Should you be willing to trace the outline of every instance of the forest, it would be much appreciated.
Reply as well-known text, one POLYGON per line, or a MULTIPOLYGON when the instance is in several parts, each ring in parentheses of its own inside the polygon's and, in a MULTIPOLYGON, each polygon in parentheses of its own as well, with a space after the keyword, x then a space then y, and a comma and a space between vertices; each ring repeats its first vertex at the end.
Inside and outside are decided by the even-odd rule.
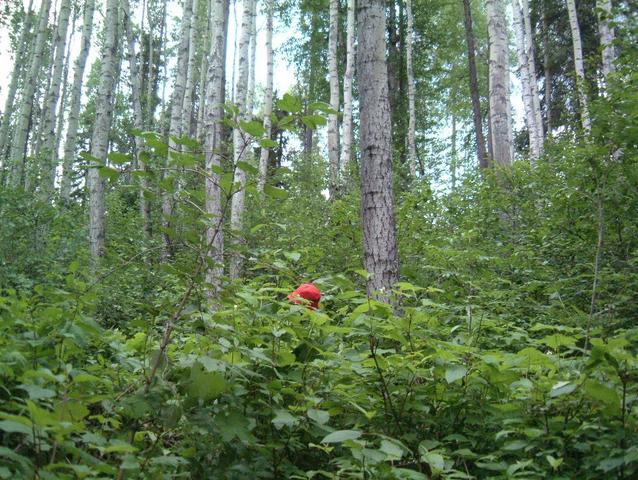
POLYGON ((0 375, 0 479, 207 479, 242 480, 269 479, 638 479, 638 3, 629 0, 4 0, 0 2, 0 375))

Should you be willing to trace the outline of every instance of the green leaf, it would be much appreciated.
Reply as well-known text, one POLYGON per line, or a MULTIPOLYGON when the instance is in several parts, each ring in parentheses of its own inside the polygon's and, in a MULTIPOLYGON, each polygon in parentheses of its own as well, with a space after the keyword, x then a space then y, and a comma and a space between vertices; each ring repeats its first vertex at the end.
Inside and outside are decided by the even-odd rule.
POLYGON ((0 422, 0 429, 8 433, 19 433, 31 435, 32 433, 32 427, 26 424, 11 420, 4 420, 0 422))
POLYGON ((291 414, 288 410, 279 409, 275 411, 275 416, 272 421, 272 422, 278 430, 285 426, 292 428, 291 427, 295 426, 299 421, 296 417, 291 414))
POLYGON ((560 396, 569 394, 573 392, 577 388, 577 384, 567 381, 561 381, 554 385, 551 390, 549 395, 553 398, 560 396))
POLYGON ((265 134, 265 130, 260 122, 254 121, 240 121, 239 123, 241 130, 247 133, 253 137, 261 137, 265 134))
POLYGON ((100 177, 106 179, 110 181, 115 181, 119 177, 120 173, 118 170, 110 167, 104 166, 102 166, 98 168, 98 173, 100 177))
POLYGON ((576 338, 568 336, 561 334, 551 334, 538 341, 548 346, 553 349, 557 349, 563 346, 572 346, 576 344, 576 338))
POLYGON ((259 140, 259 145, 263 148, 276 148, 280 145, 277 142, 269 138, 263 138, 259 140))
POLYGON ((289 196, 286 190, 282 189, 266 184, 265 186, 264 184, 264 193, 269 196, 276 199, 285 199, 289 196))
POLYGON ((467 368, 463 366, 454 364, 450 365, 446 368, 445 377, 447 382, 452 383, 464 377, 467 373, 467 368))
POLYGON ((321 425, 325 424, 329 421, 330 417, 329 412, 323 410, 311 409, 313 408, 307 410, 307 416, 312 420, 321 425))
POLYGON ((387 455, 389 460, 398 460, 402 458, 405 452, 403 447, 395 441, 387 439, 382 439, 379 449, 387 455))
POLYGON ((255 174, 255 175, 259 173, 259 170, 254 166, 247 162, 243 161, 238 161, 236 165, 238 166, 236 167, 250 174, 255 174))
POLYGON ((224 376, 218 372, 205 372, 203 368, 199 363, 195 363, 191 370, 190 385, 189 383, 188 391, 189 395, 204 400, 210 400, 218 397, 227 390, 228 386, 224 376))
POLYGON ((46 389, 36 385, 27 384, 23 384, 18 387, 19 388, 26 391, 28 394, 30 399, 35 400, 43 399, 48 398, 52 398, 56 396, 56 392, 50 389, 46 389))
POLYGON ((131 161, 131 157, 130 155, 118 152, 112 152, 107 155, 107 157, 110 162, 116 165, 122 165, 131 161))
POLYGON ((599 401, 613 407, 620 408, 620 399, 616 390, 594 380, 588 379, 585 383, 583 389, 587 396, 588 396, 592 399, 599 401))
POLYGON ((284 256, 289 260, 295 263, 301 258, 301 254, 298 252, 284 252, 284 256))
POLYGON ((503 445, 502 450, 509 451, 515 451, 520 450, 528 446, 530 444, 526 441, 522 440, 513 440, 508 442, 507 442, 503 445))
POLYGON ((308 106, 308 110, 313 112, 317 110, 327 114, 334 114, 339 113, 330 107, 332 106, 325 102, 313 102, 308 106))
POLYGON ((291 113, 296 113, 300 112, 302 107, 302 103, 299 98, 286 93, 283 98, 277 101, 277 107, 282 110, 291 113))
POLYGON ((445 467, 445 463, 444 458, 440 454, 432 452, 426 452, 421 454, 421 460, 427 463, 435 474, 443 471, 445 467))
POLYGON ((357 439, 362 436, 362 431, 352 430, 339 430, 329 434, 322 439, 320 443, 341 443, 348 440, 353 440, 357 439))
POLYGON ((316 129, 320 126, 326 125, 327 121, 325 117, 318 115, 304 115, 301 119, 306 126, 311 129, 316 129))

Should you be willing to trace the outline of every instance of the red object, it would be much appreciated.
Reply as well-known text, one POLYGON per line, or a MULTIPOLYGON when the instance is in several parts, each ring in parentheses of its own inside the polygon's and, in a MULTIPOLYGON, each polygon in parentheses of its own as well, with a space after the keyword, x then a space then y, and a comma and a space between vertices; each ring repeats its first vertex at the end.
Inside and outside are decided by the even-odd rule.
POLYGON ((319 308, 319 302, 321 298, 321 293, 319 289, 311 283, 306 283, 301 285, 296 289, 288 295, 288 299, 290 299, 293 303, 298 304, 306 303, 299 299, 307 300, 309 303, 309 308, 315 309, 319 308))

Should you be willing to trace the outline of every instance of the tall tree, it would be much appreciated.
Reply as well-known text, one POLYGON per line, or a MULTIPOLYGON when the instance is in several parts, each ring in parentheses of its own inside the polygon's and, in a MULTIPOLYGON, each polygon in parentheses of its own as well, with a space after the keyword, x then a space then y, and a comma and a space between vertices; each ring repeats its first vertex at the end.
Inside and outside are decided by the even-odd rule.
POLYGON ((490 136, 493 159, 498 165, 505 166, 511 165, 513 157, 513 148, 510 95, 509 62, 506 21, 503 0, 486 0, 488 23, 489 53, 489 112, 490 136))
POLYGON ((391 120, 388 92, 388 84, 386 56, 384 0, 360 0, 358 7, 358 17, 359 21, 358 38, 359 49, 357 59, 357 72, 360 95, 360 126, 362 213, 364 244, 364 267, 371 275, 367 285, 368 292, 371 296, 379 294, 381 299, 387 299, 390 291, 398 280, 399 274, 398 252, 395 228, 394 203, 392 182, 391 120))
POLYGON ((205 184, 205 211, 209 216, 206 234, 208 249, 206 253, 210 261, 206 272, 206 280, 209 285, 208 291, 210 295, 214 295, 219 289, 223 270, 223 256, 224 240, 222 229, 224 212, 221 199, 220 176, 217 170, 221 165, 221 154, 224 111, 223 106, 225 99, 226 55, 226 48, 228 21, 229 0, 212 0, 210 7, 211 29, 211 38, 206 86, 205 117, 205 167, 206 171, 205 184))
MULTIPOLYGON (((267 66, 266 79, 266 84, 264 98, 264 114, 263 125, 265 132, 265 137, 270 138, 272 134, 272 120, 271 118, 273 106, 273 79, 274 75, 273 54, 273 24, 275 0, 267 0, 266 27, 266 62, 267 66)), ((270 149, 262 146, 260 153, 258 191, 263 192, 264 186, 266 181, 270 149)))
MULTIPOLYGON (((118 40, 117 36, 118 24, 119 0, 107 0, 104 27, 104 42, 101 54, 102 62, 96 102, 96 112, 91 141, 91 155, 105 164, 107 157, 114 103, 114 94, 119 61, 117 53, 118 40)), ((94 267, 98 265, 100 257, 104 254, 105 229, 105 212, 104 183, 100 176, 97 168, 90 168, 87 173, 87 184, 89 192, 89 241, 91 257, 94 267)))
MULTIPOLYGON (((250 47, 253 17, 255 13, 255 0, 243 0, 243 7, 241 31, 238 52, 238 71, 235 90, 236 94, 235 101, 239 112, 238 121, 246 121, 250 119, 247 109, 250 54, 250 47)), ((234 184, 239 185, 239 189, 232 198, 231 211, 231 228, 235 235, 235 243, 238 247, 243 244, 242 228, 245 197, 246 172, 241 167, 241 162, 245 161, 250 147, 249 139, 246 133, 239 128, 234 128, 233 133, 234 165, 235 165, 234 184)), ((231 257, 229 271, 231 279, 239 278, 242 264, 241 253, 236 250, 231 257)))
POLYGON ((580 27, 578 21, 575 0, 566 0, 572 40, 573 50, 574 65, 576 76, 576 84, 580 106, 581 124, 584 131, 589 134, 591 128, 591 123, 589 111, 589 105, 586 87, 584 69, 583 54, 580 27))
POLYGON ((417 164, 416 141, 416 118, 415 95, 415 84, 413 64, 413 59, 414 25, 412 6, 412 0, 406 0, 407 18, 407 34, 408 38, 406 47, 408 92, 408 114, 409 118, 408 125, 408 161, 411 174, 413 178, 416 177, 417 164))
POLYGON ((355 0, 347 0, 346 40, 346 65, 344 74, 343 85, 344 106, 343 110, 341 150, 341 154, 340 165, 342 169, 349 167, 351 159, 352 152, 353 98, 352 92, 354 73, 355 51, 355 0))
MULTIPOLYGON (((45 103, 44 122, 39 134, 43 137, 43 148, 44 164, 42 170, 43 175, 41 188, 45 194, 50 195, 54 190, 55 180, 58 163, 58 156, 55 147, 56 120, 57 115, 56 106, 60 98, 60 91, 64 66, 68 26, 71 9, 70 0, 61 0, 60 9, 54 41, 55 51, 51 85, 45 103)), ((61 118, 57 119, 61 122, 61 118)))
POLYGON ((75 61, 74 70, 74 77, 71 92, 71 98, 64 149, 64 156, 60 192, 61 197, 66 201, 70 200, 72 181, 72 172, 74 159, 76 150, 77 134, 79 123, 79 116, 81 105, 82 92, 84 72, 91 44, 95 6, 95 0, 87 0, 84 5, 82 32, 80 43, 80 51, 75 61))
POLYGON ((189 27, 189 50, 187 66, 187 71, 182 111, 182 135, 191 137, 195 132, 193 118, 193 105, 196 83, 195 74, 196 76, 196 60, 197 44, 199 40, 197 36, 197 13, 199 8, 199 4, 198 0, 192 0, 192 18, 189 27))
POLYGON ((536 62, 535 41, 531 24, 530 9, 528 0, 521 0, 522 17, 524 28, 524 41, 526 49, 526 56, 528 64, 529 83, 532 105, 532 113, 534 117, 534 125, 535 131, 534 136, 536 143, 535 149, 538 153, 538 155, 542 154, 544 147, 544 132, 540 102, 540 97, 538 87, 538 80, 536 70, 536 62))
POLYGON ((337 195, 339 176, 339 136, 338 115, 340 99, 339 96, 339 84, 337 60, 337 55, 339 15, 339 0, 330 0, 330 12, 328 46, 329 74, 330 92, 330 105, 334 113, 330 113, 328 119, 328 152, 330 171, 330 176, 329 193, 331 199, 335 199, 337 195))
POLYGON ((616 56, 614 44, 615 35, 613 27, 609 24, 612 16, 612 4, 611 0, 597 0, 596 4, 598 16, 598 26, 602 51, 602 71, 605 79, 615 71, 615 64, 616 56))
POLYGON ((466 38, 471 98, 475 136, 476 136, 477 156, 478 162, 481 168, 488 168, 488 158, 483 131, 483 117, 481 111, 476 62, 476 53, 474 33, 472 20, 470 0, 463 0, 464 12, 464 23, 466 38))
POLYGON ((8 87, 6 100, 0 127, 0 163, 0 186, 3 186, 6 164, 6 155, 9 137, 9 128, 11 121, 13 108, 19 83, 22 77, 24 60, 28 47, 28 38, 31 33, 33 14, 32 10, 33 0, 30 0, 27 9, 24 13, 24 18, 18 41, 17 40, 13 69, 11 75, 11 80, 8 87))
POLYGON ((35 92, 39 82, 48 27, 48 20, 51 0, 42 0, 38 18, 38 29, 24 87, 22 92, 20 108, 10 154, 10 166, 9 185, 15 187, 22 186, 24 179, 24 166, 31 119, 33 109, 35 92))

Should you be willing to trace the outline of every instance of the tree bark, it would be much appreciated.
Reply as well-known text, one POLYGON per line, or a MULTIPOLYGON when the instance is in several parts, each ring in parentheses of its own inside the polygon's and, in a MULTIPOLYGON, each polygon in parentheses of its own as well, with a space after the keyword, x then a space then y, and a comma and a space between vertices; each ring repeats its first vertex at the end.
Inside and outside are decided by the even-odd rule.
MULTIPOLYGON (((271 118, 273 106, 273 79, 274 75, 273 54, 273 23, 275 0, 267 0, 266 46, 266 55, 267 71, 265 92, 264 105, 264 114, 263 125, 265 132, 265 137, 270 139, 272 134, 272 120, 271 118)), ((262 146, 260 153, 258 191, 262 193, 266 182, 270 149, 262 146)))
MULTIPOLYGON (((252 24, 255 13, 255 0, 244 0, 241 32, 238 51, 238 71, 235 90, 236 94, 235 100, 239 113, 237 121, 247 121, 251 118, 248 109, 248 90, 250 62, 250 46, 253 28, 252 24)), ((243 236, 241 232, 243 227, 243 214, 245 206, 245 195, 246 173, 243 169, 238 167, 238 163, 246 160, 250 146, 250 141, 246 133, 242 132, 239 128, 235 128, 233 132, 234 162, 235 167, 234 184, 239 185, 238 190, 232 198, 231 211, 231 228, 235 236, 234 244, 239 248, 243 243, 243 236)), ((240 251, 235 251, 231 256, 229 270, 230 278, 235 279, 239 278, 242 266, 242 257, 240 251)))
MULTIPOLYGON (((117 46, 118 8, 119 0, 107 0, 104 26, 105 38, 102 50, 102 64, 99 87, 96 102, 96 114, 91 143, 91 155, 104 164, 107 157, 114 102, 114 94, 116 86, 117 60, 117 46)), ((99 264, 99 260, 104 255, 105 224, 104 181, 100 178, 98 168, 89 168, 87 174, 87 184, 89 191, 89 240, 92 263, 94 268, 99 264)))
POLYGON ((414 33, 412 4, 412 0, 406 0, 407 20, 407 42, 406 46, 407 68, 408 94, 408 162, 410 171, 412 178, 416 178, 417 164, 416 139, 416 130, 415 83, 413 67, 413 53, 414 33))
POLYGON ((536 149, 538 150, 539 155, 543 153, 544 147, 544 132, 540 102, 540 96, 538 88, 538 79, 536 71, 535 52, 533 32, 531 25, 530 13, 530 9, 528 0, 521 0, 522 14, 525 34, 526 50, 528 65, 529 80, 532 105, 532 110, 534 118, 535 136, 537 143, 536 149))
POLYGON ((225 94, 226 48, 228 21, 229 0, 212 0, 210 14, 211 22, 211 42, 209 55, 206 88, 205 115, 205 166, 207 175, 205 179, 205 210, 209 216, 206 234, 208 249, 207 254, 209 261, 206 275, 207 289, 209 296, 213 296, 219 291, 223 274, 223 258, 224 238, 222 230, 223 220, 223 207, 221 201, 220 175, 215 169, 221 168, 221 152, 225 94))
POLYGON ((575 4, 575 0, 566 0, 569 19, 572 38, 574 62, 576 77, 576 85, 580 106, 581 123, 584 131, 588 134, 591 130, 591 123, 587 93, 586 88, 581 37, 575 4))
POLYGON ((28 36, 31 32, 33 14, 32 10, 33 0, 30 0, 26 12, 24 13, 25 17, 17 44, 14 61, 14 67, 11 76, 11 80, 7 90, 7 96, 0 126, 0 186, 4 185, 5 175, 7 166, 7 152, 9 145, 9 128, 14 106, 17 89, 19 83, 23 76, 24 69, 23 65, 28 49, 28 36))
POLYGON ((195 87, 196 59, 196 46, 198 41, 196 24, 197 18, 198 4, 198 0, 192 0, 192 10, 191 21, 189 27, 189 48, 185 88, 183 100, 182 123, 182 135, 192 137, 195 133, 193 118, 193 102, 195 87))
POLYGON ((55 49, 55 56, 53 60, 53 69, 51 85, 45 103, 44 122, 39 134, 43 137, 43 148, 44 164, 41 187, 45 197, 49 196, 54 190, 58 156, 54 148, 55 141, 56 111, 57 104, 60 99, 60 93, 66 48, 67 35, 71 10, 70 0, 62 0, 54 41, 55 49))
POLYGON ((95 6, 95 0, 87 0, 84 6, 82 33, 80 44, 80 50, 74 66, 74 75, 73 84, 71 92, 71 100, 65 141, 63 166, 60 190, 60 194, 63 200, 70 201, 72 179, 71 178, 76 148, 77 134, 79 123, 79 116, 81 105, 81 98, 84 72, 91 44, 95 6))
POLYGON ((481 111, 476 63, 475 42, 472 21, 470 0, 463 0, 464 12, 464 21, 468 58, 468 62, 471 98, 475 133, 477 149, 477 157, 478 163, 481 168, 486 168, 489 166, 484 134, 483 133, 483 119, 481 111))
POLYGON ((598 26, 602 51, 602 66, 603 76, 606 82, 609 75, 615 71, 615 63, 616 57, 615 48, 613 44, 615 38, 615 34, 613 28, 608 22, 612 17, 612 5, 611 0, 597 0, 596 5, 598 16, 598 26))
POLYGON ((38 32, 35 40, 33 52, 26 78, 25 85, 21 97, 21 103, 10 154, 10 171, 8 185, 12 187, 18 187, 24 184, 24 169, 27 141, 29 134, 35 94, 39 79, 47 33, 49 11, 51 4, 51 0, 42 0, 38 21, 38 32))
POLYGON ((494 161, 501 166, 508 166, 512 164, 513 150, 510 95, 509 62, 507 35, 507 27, 504 13, 505 9, 502 0, 487 0, 488 34, 490 51, 489 56, 489 96, 490 110, 489 114, 492 150, 494 161))
POLYGON ((388 300, 391 291, 399 276, 399 266, 395 227, 394 204, 392 185, 391 121, 388 93, 388 85, 385 36, 385 13, 383 0, 361 0, 358 7, 359 28, 358 33, 359 50, 357 62, 357 71, 360 94, 360 123, 362 214, 364 241, 364 268, 371 274, 367 286, 368 293, 382 300, 388 300))
POLYGON ((338 196, 339 172, 339 134, 338 115, 340 103, 338 70, 337 63, 337 47, 339 31, 338 27, 339 21, 339 0, 330 0, 329 31, 328 46, 329 74, 330 96, 330 103, 331 109, 335 112, 328 115, 328 152, 330 171, 330 178, 329 191, 330 199, 333 200, 338 196))
POLYGON ((341 158, 340 163, 341 169, 345 169, 349 167, 352 155, 352 139, 353 111, 352 92, 354 73, 355 51, 355 0, 347 0, 346 47, 346 65, 343 82, 344 98, 344 104, 342 125, 341 158))
POLYGON ((546 121, 545 126, 545 130, 548 136, 551 136, 552 130, 552 117, 551 113, 552 107, 552 90, 553 78, 550 51, 550 21, 546 1, 548 0, 542 0, 543 30, 543 65, 545 78, 544 79, 544 90, 545 112, 546 121))

